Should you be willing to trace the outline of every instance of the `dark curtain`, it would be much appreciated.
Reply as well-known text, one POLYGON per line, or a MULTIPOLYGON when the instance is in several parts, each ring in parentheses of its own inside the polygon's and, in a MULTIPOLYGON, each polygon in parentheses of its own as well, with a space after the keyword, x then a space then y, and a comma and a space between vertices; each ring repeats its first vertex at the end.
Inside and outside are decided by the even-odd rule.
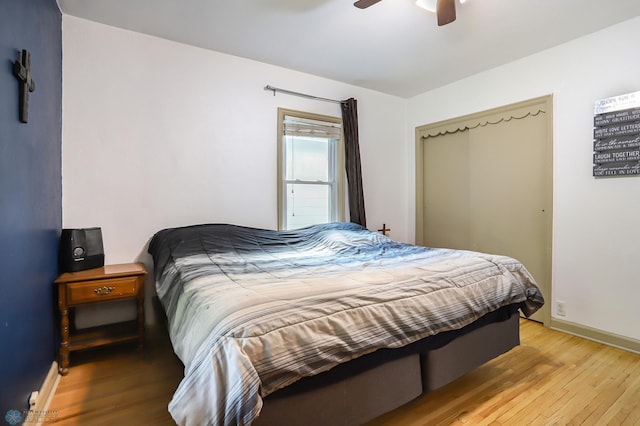
POLYGON ((350 216, 350 221, 366 227, 366 220, 362 182, 362 177, 359 147, 357 104, 356 99, 352 98, 341 102, 345 149, 345 163, 348 186, 348 192, 350 216))

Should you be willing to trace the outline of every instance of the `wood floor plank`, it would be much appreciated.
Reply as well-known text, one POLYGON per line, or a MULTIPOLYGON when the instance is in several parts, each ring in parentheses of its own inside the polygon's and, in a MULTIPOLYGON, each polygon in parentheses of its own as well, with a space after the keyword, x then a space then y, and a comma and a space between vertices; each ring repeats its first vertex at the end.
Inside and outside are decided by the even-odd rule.
POLYGON ((627 352, 551 330, 531 321, 521 320, 521 345, 443 388, 414 401, 369 423, 369 426, 380 425, 450 425, 454 424, 479 425, 559 425, 640 424, 640 355, 627 352), (460 398, 460 385, 467 394, 460 398))
POLYGON ((167 410, 167 405, 181 378, 183 370, 182 366, 173 353, 164 329, 149 331, 145 351, 139 352, 134 344, 125 344, 73 353, 69 374, 61 378, 58 388, 49 408, 57 413, 56 425, 169 425, 174 424, 167 410))
MULTIPOLYGON (((550 330, 534 322, 521 319, 521 345, 442 388, 415 400, 370 422, 368 426, 392 425, 412 426, 457 425, 465 426, 502 425, 640 425, 640 355, 605 346, 570 335, 550 330)), ((56 413, 57 425, 174 425, 166 407, 183 375, 183 367, 174 354, 164 330, 149 331, 145 350, 139 353, 134 346, 126 344, 73 353, 69 375, 62 377, 49 409, 56 413)))

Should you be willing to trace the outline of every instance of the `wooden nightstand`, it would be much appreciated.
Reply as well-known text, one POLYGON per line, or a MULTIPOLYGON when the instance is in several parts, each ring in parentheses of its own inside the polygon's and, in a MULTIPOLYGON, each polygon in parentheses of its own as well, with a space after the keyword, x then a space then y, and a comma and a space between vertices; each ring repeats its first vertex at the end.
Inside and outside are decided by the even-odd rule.
POLYGON ((53 282, 58 286, 58 304, 61 317, 61 342, 59 354, 59 371, 63 376, 68 373, 70 351, 80 350, 98 346, 134 340, 138 340, 139 348, 142 348, 144 340, 144 277, 146 271, 143 265, 139 263, 108 265, 103 267, 76 272, 64 273, 53 282), (137 320, 79 330, 70 325, 69 317, 71 308, 84 305, 133 299, 137 299, 137 320))

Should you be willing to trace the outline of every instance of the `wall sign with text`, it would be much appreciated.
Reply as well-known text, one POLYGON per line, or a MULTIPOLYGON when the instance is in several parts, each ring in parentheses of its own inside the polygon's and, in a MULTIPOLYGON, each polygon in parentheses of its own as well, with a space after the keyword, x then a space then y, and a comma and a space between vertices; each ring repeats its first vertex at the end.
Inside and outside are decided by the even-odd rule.
POLYGON ((593 177, 640 175, 640 92, 632 93, 596 101, 594 105, 594 116, 593 177))

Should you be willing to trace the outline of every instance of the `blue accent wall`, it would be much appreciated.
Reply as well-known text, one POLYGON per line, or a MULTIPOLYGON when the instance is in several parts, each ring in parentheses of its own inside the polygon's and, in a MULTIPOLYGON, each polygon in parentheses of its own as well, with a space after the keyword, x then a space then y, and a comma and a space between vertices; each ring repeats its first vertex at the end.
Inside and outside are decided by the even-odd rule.
POLYGON ((57 244, 62 222, 61 175, 61 140, 62 62, 61 15, 55 0, 0 0, 0 423, 4 424, 7 410, 27 410, 30 391, 39 390, 56 356, 55 302, 53 297, 52 282, 57 276, 57 244), (35 82, 35 92, 29 94, 29 121, 26 125, 18 120, 18 80, 12 75, 12 65, 22 49, 30 50, 32 75, 35 82))

